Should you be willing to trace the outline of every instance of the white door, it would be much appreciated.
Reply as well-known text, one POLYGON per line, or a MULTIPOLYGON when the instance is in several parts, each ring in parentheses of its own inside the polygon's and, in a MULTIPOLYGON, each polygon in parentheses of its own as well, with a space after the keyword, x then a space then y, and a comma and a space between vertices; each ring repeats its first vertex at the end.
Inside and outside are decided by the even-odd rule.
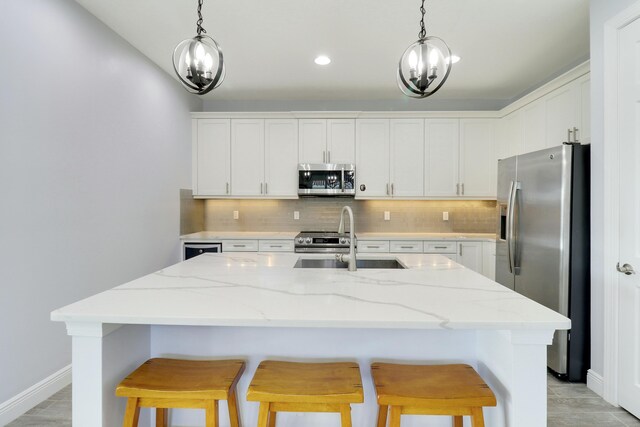
POLYGON ((460 124, 460 196, 496 198, 497 188, 497 162, 495 138, 495 119, 461 119, 460 124))
POLYGON ((390 184, 389 180, 390 172, 389 152, 390 148, 389 129, 389 119, 363 119, 356 122, 356 196, 360 198, 379 197, 390 197, 390 184))
POLYGON ((264 119, 232 119, 232 144, 231 161, 232 189, 231 194, 234 196, 264 196, 264 119))
POLYGON ((523 120, 523 128, 524 132, 523 137, 523 144, 522 151, 517 154, 519 154, 532 152, 547 148, 547 132, 546 128, 547 124, 546 120, 546 104, 543 99, 537 101, 522 108, 523 120))
POLYGON ((326 119, 299 119, 299 163, 309 163, 318 164, 327 162, 326 157, 326 119))
POLYGON ((327 163, 350 164, 355 164, 355 119, 329 119, 327 122, 327 163))
POLYGON ((229 194, 230 188, 230 155, 230 119, 197 119, 195 127, 193 158, 193 194, 199 196, 224 196, 229 194))
POLYGON ((619 252, 620 264, 630 264, 638 274, 619 274, 619 334, 618 343, 619 367, 618 365, 619 378, 618 403, 636 416, 640 418, 640 220, 640 207, 638 202, 640 197, 640 137, 638 111, 640 99, 640 24, 640 18, 622 29, 619 34, 618 65, 619 74, 618 137, 620 152, 619 184, 620 204, 620 219, 619 252))
POLYGON ((425 196, 443 197, 456 196, 459 189, 459 119, 426 119, 425 124, 425 145, 424 178, 425 182, 424 186, 425 196))
POLYGON ((395 197, 423 197, 424 191, 424 119, 392 119, 390 123, 390 173, 391 195, 395 197))
POLYGON ((298 121, 295 119, 267 119, 265 123, 265 187, 264 192, 267 197, 296 197, 298 186, 298 174, 296 166, 298 162, 298 121))
POLYGON ((483 274, 483 251, 482 242, 458 242, 458 253, 457 262, 474 271, 483 274))

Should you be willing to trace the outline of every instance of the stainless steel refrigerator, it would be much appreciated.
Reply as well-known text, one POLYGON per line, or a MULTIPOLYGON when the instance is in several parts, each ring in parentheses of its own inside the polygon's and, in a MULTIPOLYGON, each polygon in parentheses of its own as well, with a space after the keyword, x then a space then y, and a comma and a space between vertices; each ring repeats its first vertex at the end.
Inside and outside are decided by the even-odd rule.
POLYGON ((548 347, 548 368, 571 381, 584 381, 589 364, 589 306, 590 296, 589 270, 590 266, 589 227, 590 145, 567 144, 501 160, 498 164, 498 234, 496 258, 496 281, 537 302, 570 318, 571 331, 556 331, 552 345, 548 347))

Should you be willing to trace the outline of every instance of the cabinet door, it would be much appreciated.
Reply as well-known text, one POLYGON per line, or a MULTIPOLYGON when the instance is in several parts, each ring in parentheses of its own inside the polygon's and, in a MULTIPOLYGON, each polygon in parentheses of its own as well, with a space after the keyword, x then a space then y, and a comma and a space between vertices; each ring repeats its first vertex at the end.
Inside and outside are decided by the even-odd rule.
POLYGON ((460 124, 460 196, 496 198, 497 176, 497 158, 495 152, 495 119, 461 119, 460 124))
POLYGON ((231 155, 232 163, 232 189, 231 194, 234 196, 263 196, 264 190, 264 119, 234 119, 232 122, 232 151, 231 155))
POLYGON ((294 119, 270 119, 265 121, 265 187, 264 192, 266 197, 297 197, 298 181, 297 169, 298 157, 298 122, 294 119))
POLYGON ((458 242, 458 253, 457 262, 472 270, 482 274, 483 270, 483 255, 482 242, 458 242))
POLYGON ((546 143, 547 139, 546 132, 547 127, 546 118, 546 104, 544 100, 539 100, 522 108, 524 132, 523 146, 522 150, 519 154, 527 153, 540 150, 546 148, 546 143))
MULTIPOLYGON (((580 100, 580 86, 574 81, 559 89, 553 92, 544 98, 546 103, 546 111, 547 131, 546 146, 551 147, 558 146, 568 141, 568 130, 580 126, 579 120, 581 111, 580 100)), ((573 135, 571 139, 573 142, 573 135)))
POLYGON ((577 80, 580 87, 581 97, 581 122, 579 126, 578 136, 577 137, 578 141, 584 144, 588 144, 591 143, 591 120, 590 113, 591 115, 590 92, 590 77, 587 76, 577 80))
POLYGON ((496 242, 482 242, 483 254, 483 265, 482 274, 492 280, 495 280, 496 254, 496 242))
POLYGON ((229 194, 229 188, 231 177, 230 171, 231 145, 230 119, 195 119, 193 129, 194 134, 193 161, 193 194, 197 196, 224 196, 229 194))
POLYGON ((422 197, 424 193, 424 119, 392 119, 390 123, 390 173, 391 193, 392 197, 422 197))
POLYGON ((389 131, 389 119, 363 119, 356 121, 356 194, 359 198, 377 197, 389 197, 390 188, 389 175, 389 152, 390 148, 389 131))
POLYGON ((518 110, 500 119, 499 124, 498 124, 500 132, 497 132, 497 159, 503 159, 517 155, 521 153, 523 148, 524 131, 523 114, 521 110, 518 110))
POLYGON ((327 122, 327 163, 338 163, 355 164, 355 119, 329 119, 327 122))
POLYGON ((326 162, 326 144, 327 124, 325 119, 299 119, 299 163, 312 163, 317 164, 326 162))
POLYGON ((425 146, 424 195, 438 197, 456 196, 459 173, 459 119, 426 119, 425 124, 425 146))

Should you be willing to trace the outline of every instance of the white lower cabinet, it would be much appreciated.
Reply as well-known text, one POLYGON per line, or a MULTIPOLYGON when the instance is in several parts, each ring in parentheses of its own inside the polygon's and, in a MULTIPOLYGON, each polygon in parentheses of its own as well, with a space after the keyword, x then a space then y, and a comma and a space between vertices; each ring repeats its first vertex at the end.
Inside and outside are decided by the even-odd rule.
POLYGON ((496 254, 496 242, 482 242, 483 252, 483 269, 482 273, 484 275, 492 280, 495 280, 496 254))
POLYGON ((460 241, 457 243, 458 247, 458 263, 472 270, 482 274, 483 272, 483 251, 482 242, 472 242, 460 241))
POLYGON ((258 240, 247 240, 243 239, 241 240, 222 240, 222 252, 258 252, 258 240))
POLYGON ((390 252, 395 253, 423 253, 423 241, 389 241, 390 252))
POLYGON ((294 240, 259 240, 258 245, 258 252, 294 252, 294 240))
POLYGON ((357 243, 357 252, 362 253, 389 253, 390 249, 389 241, 375 241, 371 240, 361 241, 359 240, 357 243))

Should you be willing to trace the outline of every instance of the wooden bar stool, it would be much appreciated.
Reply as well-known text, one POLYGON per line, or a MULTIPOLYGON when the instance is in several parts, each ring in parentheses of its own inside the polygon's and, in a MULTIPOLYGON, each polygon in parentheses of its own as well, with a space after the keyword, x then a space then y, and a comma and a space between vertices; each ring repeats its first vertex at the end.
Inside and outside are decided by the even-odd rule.
POLYGON ((470 415, 473 427, 484 427, 483 406, 496 406, 496 400, 492 391, 471 366, 462 364, 442 365, 405 365, 382 363, 374 363, 371 368, 379 406, 377 427, 385 427, 390 407, 389 427, 400 427, 401 414, 422 415, 453 415, 453 427, 463 427, 463 415, 470 415))
POLYGON ((140 407, 156 407, 156 427, 167 427, 168 408, 189 408, 206 409, 206 427, 218 427, 218 400, 227 400, 228 404, 231 427, 240 427, 240 420, 237 406, 236 385, 245 367, 244 361, 240 360, 207 361, 155 358, 147 361, 126 377, 116 388, 116 396, 128 398, 123 427, 137 427, 140 407))
POLYGON ((264 361, 260 364, 248 389, 247 400, 260 402, 258 422, 258 427, 276 427, 276 412, 335 412, 341 414, 341 427, 351 427, 351 403, 363 403, 363 394, 361 378, 359 367, 356 363, 307 363, 268 361, 264 361))

